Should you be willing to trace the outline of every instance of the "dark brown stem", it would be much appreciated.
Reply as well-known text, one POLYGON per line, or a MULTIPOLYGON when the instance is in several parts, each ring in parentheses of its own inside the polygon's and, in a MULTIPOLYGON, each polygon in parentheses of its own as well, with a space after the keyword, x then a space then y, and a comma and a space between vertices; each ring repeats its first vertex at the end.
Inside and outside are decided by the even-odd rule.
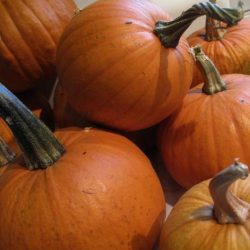
POLYGON ((224 82, 219 73, 219 72, 211 60, 205 55, 203 51, 199 45, 198 45, 192 49, 195 58, 198 62, 198 66, 199 66, 203 74, 204 78, 204 84, 202 90, 202 92, 208 95, 212 95, 218 92, 221 92, 227 89, 225 82, 224 82))
POLYGON ((225 22, 229 26, 235 25, 237 23, 242 19, 241 15, 238 9, 221 8, 217 5, 210 2, 206 2, 193 5, 191 8, 183 12, 181 16, 172 21, 167 22, 165 21, 158 21, 155 26, 154 32, 159 38, 164 46, 170 48, 174 48, 178 45, 180 38, 182 35, 196 18, 205 15, 208 17, 213 18, 219 21, 225 22))
MULTIPOLYGON (((228 26, 224 23, 226 22, 219 21, 215 19, 212 17, 207 16, 206 21, 206 29, 205 38, 207 41, 211 41, 218 40, 222 39, 227 31, 228 26)), ((240 1, 238 5, 239 17, 239 19, 243 19, 244 16, 243 3, 240 1)), ((210 2, 215 4, 216 2, 216 0, 210 0, 210 2)), ((226 8, 225 8, 227 10, 231 10, 226 8)), ((235 24, 237 24, 236 22, 235 24)))
POLYGON ((41 168, 45 168, 51 165, 57 161, 61 156, 64 152, 64 148, 58 141, 50 130, 37 118, 36 118, 30 110, 6 88, 0 83, 0 115, 5 121, 8 125, 12 131, 16 140, 24 154, 26 164, 28 168, 32 169, 41 168))
POLYGON ((218 223, 223 224, 233 223, 240 224, 244 224, 249 217, 250 211, 250 204, 247 202, 242 200, 234 195, 229 189, 232 183, 239 179, 246 179, 249 173, 248 167, 242 163, 240 163, 237 158, 234 163, 227 168, 222 171, 213 178, 210 182, 209 187, 210 193, 213 199, 214 203, 213 212, 214 210, 214 215, 218 223))
POLYGON ((7 165, 9 163, 14 160, 16 156, 14 152, 11 151, 11 150, 6 143, 2 138, 1 136, 0 138, 0 167, 7 165))

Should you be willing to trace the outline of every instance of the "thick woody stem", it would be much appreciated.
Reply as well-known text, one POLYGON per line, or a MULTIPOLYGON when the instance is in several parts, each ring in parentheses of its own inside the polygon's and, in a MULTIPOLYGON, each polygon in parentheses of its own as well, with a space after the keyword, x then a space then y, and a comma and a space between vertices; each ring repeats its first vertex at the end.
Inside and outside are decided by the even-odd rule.
POLYGON ((172 21, 167 22, 165 21, 158 21, 155 26, 154 32, 159 38, 164 47, 170 48, 174 48, 178 45, 180 38, 182 35, 196 18, 205 15, 216 20, 221 21, 225 23, 229 26, 234 25, 239 22, 242 18, 241 14, 238 9, 221 8, 217 5, 210 2, 205 2, 203 3, 195 4, 189 10, 183 12, 181 16, 172 21))
POLYGON ((46 125, 33 115, 34 114, 6 88, 0 83, 0 115, 5 121, 8 125, 12 131, 16 140, 24 154, 25 159, 27 167, 31 169, 41 168, 45 168, 55 163, 61 156, 64 152, 64 148, 55 137, 51 131, 46 127, 46 125))
POLYGON ((213 178, 210 182, 209 187, 210 193, 212 197, 214 202, 214 206, 213 208, 214 212, 214 216, 218 223, 223 224, 233 223, 240 224, 244 224, 249 217, 250 209, 250 204, 247 202, 242 200, 234 195, 229 189, 232 183, 239 179, 247 179, 249 172, 248 167, 242 163, 240 163, 237 158, 234 163, 227 168, 222 171, 213 178))
POLYGON ((212 95, 218 92, 221 92, 227 89, 225 82, 224 82, 219 73, 219 72, 213 63, 205 54, 199 45, 198 45, 191 49, 193 53, 195 58, 198 63, 199 68, 200 68, 204 78, 204 84, 202 90, 203 93, 208 95, 212 95))
POLYGON ((9 163, 14 160, 16 156, 14 152, 11 151, 11 150, 6 143, 2 138, 1 136, 0 138, 0 167, 7 165, 9 163))
MULTIPOLYGON (((228 26, 224 22, 220 21, 217 20, 211 17, 207 16, 206 21, 206 28, 205 39, 208 41, 213 41, 222 39, 227 31, 228 26)), ((243 4, 240 0, 238 4, 239 18, 242 19, 243 19, 244 15, 243 4)), ((216 2, 216 0, 210 0, 210 2, 215 4, 216 2)), ((236 22, 235 24, 237 24, 236 22)))

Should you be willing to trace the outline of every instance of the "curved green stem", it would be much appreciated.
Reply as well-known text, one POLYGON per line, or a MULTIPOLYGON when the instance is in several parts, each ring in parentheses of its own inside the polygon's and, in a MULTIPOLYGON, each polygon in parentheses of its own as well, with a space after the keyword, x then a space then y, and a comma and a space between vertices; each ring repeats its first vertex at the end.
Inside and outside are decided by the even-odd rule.
POLYGON ((234 25, 242 19, 241 14, 238 9, 221 8, 217 5, 210 2, 206 2, 193 5, 191 8, 183 12, 181 16, 172 21, 167 22, 165 21, 158 21, 155 26, 154 33, 158 36, 162 43, 166 47, 170 47, 174 48, 178 45, 180 38, 182 35, 195 19, 201 16, 205 15, 211 18, 224 22, 229 26, 234 25))
POLYGON ((198 65, 200 68, 203 74, 204 78, 204 84, 202 90, 203 93, 208 95, 212 95, 218 92, 221 92, 227 89, 225 82, 224 82, 219 73, 219 72, 213 63, 205 54, 199 45, 195 46, 197 47, 192 48, 192 51, 196 60, 197 62, 198 60, 198 65))
POLYGON ((5 121, 8 125, 12 131, 16 140, 24 154, 26 164, 28 168, 32 169, 41 168, 45 168, 50 165, 56 162, 61 156, 64 152, 64 148, 58 141, 50 130, 37 118, 33 115, 34 114, 6 88, 0 83, 0 115, 5 121))
POLYGON ((0 167, 7 165, 9 163, 14 160, 16 156, 14 152, 11 151, 11 150, 6 143, 2 138, 1 136, 0 138, 0 167))
POLYGON ((242 200, 234 195, 229 189, 232 183, 239 179, 246 179, 249 174, 248 166, 241 163, 236 159, 234 164, 231 165, 227 168, 222 171, 213 178, 210 182, 209 187, 210 193, 213 199, 214 203, 213 212, 214 210, 214 215, 219 224, 224 224, 232 223, 243 224, 246 222, 249 217, 250 213, 250 204, 242 200))

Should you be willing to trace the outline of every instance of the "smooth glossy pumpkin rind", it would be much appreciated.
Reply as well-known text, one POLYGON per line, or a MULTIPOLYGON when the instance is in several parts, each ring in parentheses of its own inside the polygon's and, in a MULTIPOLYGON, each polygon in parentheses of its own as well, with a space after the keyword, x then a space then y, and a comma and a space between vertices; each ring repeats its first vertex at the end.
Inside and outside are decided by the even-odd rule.
POLYGON ((0 249, 7 249, 50 249, 132 249, 151 249, 158 235, 164 218, 165 204, 163 192, 157 177, 153 170, 149 161, 140 150, 124 137, 110 133, 92 129, 86 129, 82 131, 78 129, 68 129, 70 130, 57 132, 56 136, 65 146, 66 152, 58 162, 45 170, 27 171, 19 162, 10 166, 0 177, 0 207, 4 208, 8 203, 8 209, 2 209, 0 218, 1 224, 6 226, 0 228, 0 249))
POLYGON ((96 3, 81 11, 74 17, 64 33, 60 42, 57 57, 57 65, 60 80, 68 95, 70 105, 80 114, 88 119, 117 129, 128 130, 137 130, 152 126, 168 116, 180 103, 190 85, 192 74, 193 60, 189 52, 187 42, 182 37, 176 49, 168 49, 163 46, 158 38, 153 32, 157 20, 169 20, 169 16, 164 13, 160 8, 147 1, 143 2, 132 0, 128 1, 122 0, 117 1, 111 0, 104 0, 96 3))
POLYGON ((15 0, 0 0, 0 10, 1 14, 0 21, 0 34, 1 38, 0 45, 0 82, 2 82, 10 89, 15 92, 20 92, 45 83, 50 81, 52 85, 56 77, 55 66, 55 55, 59 39, 65 27, 72 17, 76 8, 74 1, 70 0, 25 0, 21 1, 15 0))
POLYGON ((168 170, 175 180, 183 187, 188 188, 201 181, 210 178, 225 167, 230 164, 231 160, 238 157, 245 163, 250 164, 250 158, 248 152, 250 148, 250 126, 249 128, 250 121, 249 117, 250 107, 250 77, 246 75, 226 75, 222 77, 227 85, 227 90, 211 95, 206 95, 201 92, 202 84, 190 90, 188 94, 185 98, 182 105, 169 119, 165 120, 161 126, 159 133, 159 146, 163 159, 168 170))
MULTIPOLYGON (((160 250, 181 250, 188 249, 197 250, 202 249, 206 250, 235 249, 239 249, 246 250, 250 248, 250 219, 244 225, 230 224, 222 225, 218 224, 216 220, 212 218, 212 210, 213 202, 208 189, 209 181, 205 181, 196 185, 185 193, 176 204, 166 222, 161 233, 160 246, 160 250)), ((250 179, 248 176, 248 179, 239 181, 233 185, 232 192, 238 197, 246 202, 250 202, 249 190, 250 186, 250 179)))

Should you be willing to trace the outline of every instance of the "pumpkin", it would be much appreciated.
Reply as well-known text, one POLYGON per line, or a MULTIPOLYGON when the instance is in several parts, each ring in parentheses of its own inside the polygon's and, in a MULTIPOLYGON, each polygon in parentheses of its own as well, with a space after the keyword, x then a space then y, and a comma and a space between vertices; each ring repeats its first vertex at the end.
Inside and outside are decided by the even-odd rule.
MULTIPOLYGON (((227 26, 223 23, 217 21, 212 18, 207 18, 206 24, 206 28, 200 29, 190 35, 187 39, 191 47, 193 47, 198 44, 199 44, 207 55, 215 64, 221 74, 231 74, 233 73, 250 74, 250 45, 248 41, 250 34, 250 20, 244 19, 239 22, 235 25, 231 26, 227 26)), ((194 74, 192 83, 192 87, 202 82, 202 74, 198 66, 194 66, 194 74)))
POLYGON ((250 231, 249 233, 250 221, 249 217, 250 209, 250 197, 249 193, 250 185, 250 180, 247 166, 237 161, 225 169, 211 180, 207 180, 194 186, 183 195, 174 207, 166 221, 163 227, 160 238, 160 250, 179 250, 190 249, 195 250, 202 249, 206 250, 217 249, 233 249, 246 250, 250 249, 250 231))
MULTIPOLYGON (((99 0, 79 12, 71 21, 65 30, 58 46, 57 59, 57 65, 59 77, 63 89, 67 92, 69 104, 84 119, 122 130, 133 131, 143 129, 155 125, 176 109, 187 92, 192 80, 193 61, 186 40, 180 36, 196 17, 208 14, 221 18, 219 6, 208 3, 194 5, 174 22, 158 21, 163 19, 170 20, 169 16, 158 7, 149 1, 123 0, 99 0), (189 19, 190 13, 197 13, 193 19, 189 19), (206 5, 206 11, 201 12, 201 5, 206 5)), ((232 22, 231 16, 226 22, 232 22)))
POLYGON ((1 37, 0 46, 0 81, 4 83, 8 88, 15 92, 20 92, 48 82, 52 85, 56 75, 55 68, 55 57, 58 41, 65 27, 73 15, 75 8, 74 0, 26 0, 22 1, 16 0, 0 0, 0 33, 1 37))
POLYGON ((5 226, 0 228, 0 249, 14 250, 41 249, 83 249, 87 250, 100 249, 152 249, 153 245, 159 234, 165 214, 165 198, 159 181, 147 157, 131 142, 124 137, 103 130, 74 128, 58 131, 53 135, 47 127, 32 115, 30 111, 1 84, 0 89, 0 114, 12 130, 25 156, 24 158, 19 157, 16 162, 8 165, 0 176, 0 224, 5 226))
POLYGON ((166 167, 174 179, 183 187, 188 188, 199 182, 212 177, 230 163, 231 158, 240 157, 244 163, 250 164, 250 156, 248 152, 250 149, 250 119, 249 115, 250 111, 250 76, 237 74, 232 74, 220 76, 218 71, 212 62, 202 51, 199 46, 194 49, 196 56, 196 60, 204 71, 204 83, 192 88, 184 99, 182 105, 167 119, 161 124, 158 135, 158 142, 162 157, 166 167))

